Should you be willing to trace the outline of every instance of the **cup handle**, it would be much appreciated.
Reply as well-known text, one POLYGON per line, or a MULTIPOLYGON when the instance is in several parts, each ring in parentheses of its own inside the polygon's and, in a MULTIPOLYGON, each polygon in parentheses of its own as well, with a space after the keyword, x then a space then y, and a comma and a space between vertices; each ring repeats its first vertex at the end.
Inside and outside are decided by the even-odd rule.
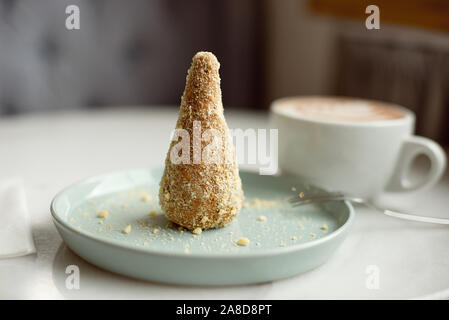
POLYGON ((411 136, 404 140, 394 172, 385 190, 388 192, 406 192, 426 188, 435 184, 441 177, 444 171, 446 164, 446 155, 440 145, 429 139, 417 136, 411 136), (428 157, 430 161, 430 169, 426 177, 413 185, 407 178, 408 172, 413 161, 418 155, 424 155, 428 157))

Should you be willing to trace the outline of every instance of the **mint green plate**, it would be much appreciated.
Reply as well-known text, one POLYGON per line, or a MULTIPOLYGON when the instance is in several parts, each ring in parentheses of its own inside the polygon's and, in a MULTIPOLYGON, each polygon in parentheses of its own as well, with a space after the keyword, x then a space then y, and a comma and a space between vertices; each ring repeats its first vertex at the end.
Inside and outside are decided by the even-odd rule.
POLYGON ((241 172, 246 201, 237 219, 230 225, 224 228, 204 231, 198 236, 188 231, 167 226, 168 221, 161 212, 158 203, 158 191, 162 169, 144 169, 111 173, 91 178, 77 183, 64 190, 55 197, 51 205, 51 211, 56 227, 67 245, 75 252, 88 261, 102 268, 131 277, 168 283, 198 285, 224 285, 258 283, 289 277, 312 269, 325 262, 345 237, 354 217, 353 207, 343 200, 292 208, 286 199, 301 192, 317 193, 322 191, 290 177, 262 176, 255 173, 241 172), (236 243, 242 236, 251 240, 247 246, 240 246, 236 243), (97 213, 106 209, 109 215, 105 218, 99 218, 97 213), (128 224, 132 227, 129 233, 122 232, 128 224))

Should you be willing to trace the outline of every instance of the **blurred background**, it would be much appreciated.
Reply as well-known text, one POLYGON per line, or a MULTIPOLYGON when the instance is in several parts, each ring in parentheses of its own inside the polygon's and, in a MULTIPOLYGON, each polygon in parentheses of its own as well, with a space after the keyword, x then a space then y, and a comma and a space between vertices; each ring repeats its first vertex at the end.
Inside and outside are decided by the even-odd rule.
POLYGON ((221 0, 128 0, 0 0, 0 117, 13 117, 17 114, 43 112, 80 108, 94 108, 166 105, 174 108, 179 104, 185 81, 186 71, 195 52, 205 50, 214 52, 220 61, 224 103, 226 107, 255 110, 267 110, 272 100, 283 96, 316 94, 353 96, 395 102, 411 109, 418 115, 417 132, 449 146, 449 2, 445 0, 390 0, 375 1, 345 0, 221 0), (365 26, 365 7, 374 3, 380 7, 381 30, 367 30, 365 26), (72 4, 78 5, 81 12, 80 30, 65 29, 65 7, 72 4))

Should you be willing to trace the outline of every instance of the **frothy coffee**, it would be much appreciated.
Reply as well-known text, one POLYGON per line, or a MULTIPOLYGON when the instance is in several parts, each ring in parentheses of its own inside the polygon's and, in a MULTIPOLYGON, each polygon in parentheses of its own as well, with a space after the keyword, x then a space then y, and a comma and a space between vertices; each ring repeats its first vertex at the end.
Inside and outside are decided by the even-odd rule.
POLYGON ((312 97, 308 98, 291 98, 283 100, 278 106, 300 117, 317 120, 351 122, 366 122, 392 120, 405 117, 405 112, 399 108, 388 104, 374 101, 370 101, 358 99, 331 97, 333 98, 325 98, 312 97))

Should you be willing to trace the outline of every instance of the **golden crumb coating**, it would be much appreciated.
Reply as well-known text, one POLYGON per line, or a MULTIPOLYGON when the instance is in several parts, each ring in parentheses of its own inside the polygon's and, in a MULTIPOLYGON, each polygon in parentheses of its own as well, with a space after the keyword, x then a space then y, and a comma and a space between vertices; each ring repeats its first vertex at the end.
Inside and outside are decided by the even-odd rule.
POLYGON ((236 160, 234 148, 224 116, 220 85, 219 69, 220 65, 216 57, 211 52, 199 52, 193 57, 192 64, 187 75, 184 93, 181 99, 181 104, 176 128, 185 130, 189 133, 190 139, 189 151, 190 163, 181 162, 176 164, 171 161, 171 151, 182 139, 172 141, 166 157, 165 168, 160 184, 159 200, 162 209, 166 216, 172 221, 191 230, 198 228, 205 229, 227 226, 239 212, 244 198, 236 160), (213 138, 208 139, 203 136, 195 146, 194 131, 194 121, 197 125, 199 120, 200 128, 202 134, 210 128, 212 132, 217 133, 222 143, 215 146, 211 154, 219 155, 215 159, 223 160, 212 162, 203 157, 198 158, 194 156, 194 150, 201 146, 201 150, 207 149, 213 138))

